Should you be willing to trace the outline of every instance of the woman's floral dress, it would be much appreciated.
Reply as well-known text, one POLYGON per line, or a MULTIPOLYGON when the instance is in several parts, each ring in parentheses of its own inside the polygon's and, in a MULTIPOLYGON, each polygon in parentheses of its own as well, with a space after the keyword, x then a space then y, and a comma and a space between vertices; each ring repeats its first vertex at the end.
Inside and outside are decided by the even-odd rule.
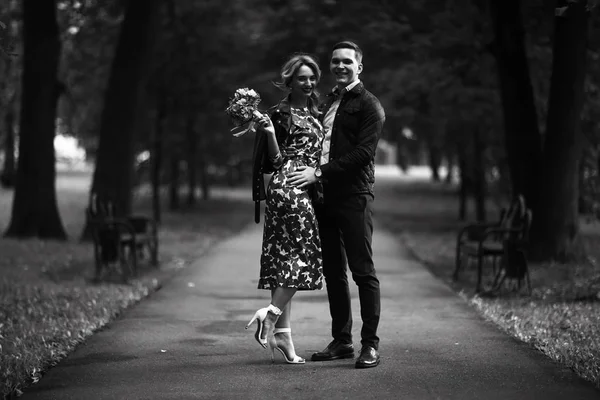
POLYGON ((319 161, 323 136, 322 125, 305 109, 291 108, 291 130, 284 143, 279 144, 284 163, 273 175, 267 188, 265 219, 262 248, 260 276, 258 289, 273 289, 277 287, 292 287, 301 290, 315 290, 323 288, 321 244, 318 232, 318 227, 309 188, 298 188, 288 184, 287 177, 297 166, 304 165, 316 167, 319 161))

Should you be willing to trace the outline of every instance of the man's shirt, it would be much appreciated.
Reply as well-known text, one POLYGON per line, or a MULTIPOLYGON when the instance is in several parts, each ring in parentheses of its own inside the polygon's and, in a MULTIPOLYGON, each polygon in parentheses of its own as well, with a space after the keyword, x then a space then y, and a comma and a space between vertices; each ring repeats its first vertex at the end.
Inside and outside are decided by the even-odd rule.
POLYGON ((360 81, 359 78, 345 87, 342 92, 332 104, 325 116, 323 120, 324 134, 323 146, 322 147, 320 164, 322 165, 328 163, 329 159, 331 139, 332 130, 336 114, 340 104, 342 98, 345 93, 349 91, 361 82, 360 81))

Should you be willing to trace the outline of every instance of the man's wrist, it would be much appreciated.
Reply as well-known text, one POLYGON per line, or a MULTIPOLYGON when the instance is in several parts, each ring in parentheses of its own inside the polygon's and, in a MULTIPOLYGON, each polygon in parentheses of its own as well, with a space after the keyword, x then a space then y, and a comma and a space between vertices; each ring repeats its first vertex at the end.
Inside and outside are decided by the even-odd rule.
POLYGON ((318 182, 322 182, 322 172, 319 166, 317 166, 314 171, 314 175, 317 181, 318 182))

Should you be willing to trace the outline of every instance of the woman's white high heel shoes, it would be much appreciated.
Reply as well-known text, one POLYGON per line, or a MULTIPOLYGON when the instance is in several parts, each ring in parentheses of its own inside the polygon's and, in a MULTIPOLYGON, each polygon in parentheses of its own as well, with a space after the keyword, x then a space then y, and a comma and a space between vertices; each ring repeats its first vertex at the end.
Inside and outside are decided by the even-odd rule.
POLYGON ((256 312, 244 329, 248 329, 252 323, 256 320, 257 322, 257 328, 254 336, 257 341, 263 348, 267 349, 268 340, 271 327, 275 328, 274 327, 276 322, 278 318, 283 312, 277 307, 270 304, 269 306, 258 310, 256 312), (263 330, 267 330, 263 340, 263 330), (268 316, 270 312, 274 316, 272 317, 268 316))
POLYGON ((272 339, 270 339, 269 344, 271 351, 271 358, 274 363, 274 350, 277 349, 283 356, 285 360, 288 364, 304 364, 306 360, 296 355, 294 347, 291 338, 291 328, 278 328, 274 330, 272 339), (286 347, 283 343, 279 343, 275 335, 282 333, 290 333, 289 346, 290 347, 286 347))

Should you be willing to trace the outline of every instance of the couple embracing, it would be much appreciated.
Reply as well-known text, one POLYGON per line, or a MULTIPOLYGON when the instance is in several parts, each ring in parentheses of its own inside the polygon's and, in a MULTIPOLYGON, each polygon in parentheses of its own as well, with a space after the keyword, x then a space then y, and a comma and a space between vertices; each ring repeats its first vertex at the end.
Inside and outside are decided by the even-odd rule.
POLYGON ((268 306, 257 311, 246 328, 256 321, 255 339, 264 347, 282 354, 288 364, 301 364, 306 361, 296 354, 291 335, 290 310, 292 298, 297 291, 322 289, 326 285, 332 322, 331 331, 333 339, 325 349, 312 355, 312 361, 325 361, 355 357, 352 334, 352 315, 347 268, 358 287, 362 323, 361 336, 361 350, 355 362, 356 368, 376 367, 380 361, 377 331, 380 317, 380 288, 373 261, 372 242, 373 225, 372 216, 375 153, 385 119, 384 111, 378 99, 365 88, 359 77, 363 69, 361 48, 353 42, 343 41, 333 47, 329 66, 337 85, 321 104, 316 89, 322 73, 315 59, 306 54, 295 54, 283 65, 277 86, 288 92, 287 96, 258 121, 254 150, 253 199, 258 201, 266 198, 265 217, 258 289, 271 290, 271 301, 268 306), (262 174, 272 174, 265 193, 262 174))

